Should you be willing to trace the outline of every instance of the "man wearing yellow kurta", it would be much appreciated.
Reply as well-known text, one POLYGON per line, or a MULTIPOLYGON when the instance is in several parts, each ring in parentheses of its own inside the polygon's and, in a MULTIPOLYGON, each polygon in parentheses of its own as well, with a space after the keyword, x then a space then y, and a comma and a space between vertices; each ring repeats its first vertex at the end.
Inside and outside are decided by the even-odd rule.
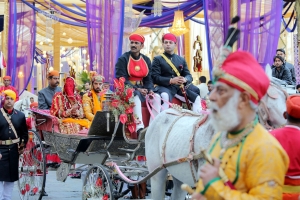
POLYGON ((282 189, 284 182, 284 177, 289 164, 288 156, 276 139, 259 123, 256 114, 257 104, 266 93, 269 86, 269 80, 262 68, 252 55, 246 52, 239 51, 229 55, 222 64, 214 68, 215 89, 211 92, 210 97, 211 119, 216 129, 221 132, 217 134, 212 141, 208 152, 214 160, 212 164, 206 163, 200 170, 200 177, 203 184, 203 189, 200 194, 194 194, 192 199, 227 200, 245 200, 282 199, 282 189), (220 171, 226 172, 224 176, 220 171), (223 181, 228 177, 228 181, 223 181))
POLYGON ((97 111, 101 111, 102 109, 102 103, 105 99, 104 94, 101 94, 101 90, 104 79, 104 77, 100 75, 94 74, 95 75, 91 75, 92 87, 91 91, 83 95, 83 108, 86 118, 92 121, 97 111))

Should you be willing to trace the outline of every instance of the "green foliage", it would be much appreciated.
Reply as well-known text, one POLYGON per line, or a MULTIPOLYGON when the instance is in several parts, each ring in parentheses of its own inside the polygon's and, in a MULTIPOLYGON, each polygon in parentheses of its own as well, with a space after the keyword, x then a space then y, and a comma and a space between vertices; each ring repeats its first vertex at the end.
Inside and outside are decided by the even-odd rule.
POLYGON ((85 83, 90 82, 90 78, 88 72, 84 71, 80 72, 78 72, 77 75, 76 79, 77 89, 78 91, 82 91, 85 90, 84 85, 85 83))

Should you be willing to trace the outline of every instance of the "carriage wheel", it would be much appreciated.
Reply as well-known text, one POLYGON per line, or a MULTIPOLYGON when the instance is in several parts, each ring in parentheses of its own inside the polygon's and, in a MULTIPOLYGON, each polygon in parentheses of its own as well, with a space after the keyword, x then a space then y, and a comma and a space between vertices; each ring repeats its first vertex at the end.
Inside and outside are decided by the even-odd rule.
POLYGON ((103 166, 99 164, 94 164, 96 165, 91 166, 88 170, 85 177, 83 186, 82 197, 83 200, 91 199, 108 200, 113 200, 113 189, 111 181, 107 172, 103 166))
POLYGON ((42 200, 42 193, 44 189, 46 177, 46 166, 45 155, 43 145, 39 135, 35 131, 29 130, 29 139, 23 154, 19 158, 19 178, 18 183, 21 200, 42 200))

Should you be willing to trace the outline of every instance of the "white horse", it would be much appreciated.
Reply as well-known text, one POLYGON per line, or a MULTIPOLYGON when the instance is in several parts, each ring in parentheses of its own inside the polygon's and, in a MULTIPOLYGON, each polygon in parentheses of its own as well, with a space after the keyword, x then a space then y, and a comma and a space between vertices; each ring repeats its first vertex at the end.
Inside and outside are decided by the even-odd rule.
MULTIPOLYGON (((145 139, 145 149, 146 153, 148 170, 151 172, 169 162, 180 160, 184 160, 184 158, 191 158, 192 155, 199 155, 202 148, 203 149, 207 149, 212 138, 216 134, 210 119, 205 120, 205 115, 198 116, 172 109, 168 109, 159 114, 148 128, 145 139), (202 126, 197 127, 198 123, 202 126)), ((172 175, 174 187, 173 188, 172 199, 182 200, 186 197, 186 192, 180 189, 181 183, 186 183, 191 186, 194 186, 199 176, 199 169, 204 162, 203 158, 196 160, 196 164, 187 162, 181 162, 171 166, 167 166, 156 174, 151 179, 151 191, 152 199, 159 200, 164 199, 165 181, 168 173, 172 175), (195 166, 198 166, 197 170, 195 166)), ((268 128, 268 126, 278 127, 285 123, 282 115, 286 108, 285 102, 287 97, 283 90, 273 81, 268 90, 268 94, 262 99, 263 105, 259 105, 258 114, 259 114, 260 122, 268 128)))
POLYGON ((15 102, 14 106, 14 110, 15 109, 24 113, 26 118, 29 116, 30 112, 29 107, 30 109, 30 98, 28 97, 26 98, 20 99, 19 101, 15 102))

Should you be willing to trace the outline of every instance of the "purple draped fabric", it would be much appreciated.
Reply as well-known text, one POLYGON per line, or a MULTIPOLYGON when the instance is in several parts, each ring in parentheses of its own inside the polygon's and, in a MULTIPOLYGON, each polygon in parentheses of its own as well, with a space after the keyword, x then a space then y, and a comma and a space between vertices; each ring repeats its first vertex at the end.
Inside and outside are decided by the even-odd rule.
POLYGON ((23 3, 16 3, 16 1, 9 1, 9 19, 8 42, 8 58, 7 75, 10 75, 12 78, 12 85, 15 86, 20 95, 27 86, 30 80, 33 66, 35 48, 35 39, 36 29, 35 14, 34 10, 29 7, 23 3), (23 77, 18 76, 19 73, 23 73, 23 77))
MULTIPOLYGON (((280 29, 282 10, 282 1, 274 0, 265 1, 263 0, 238 0, 237 11, 238 9, 238 15, 242 18, 238 24, 238 27, 241 31, 241 36, 238 42, 237 48, 243 50, 250 52, 264 68, 266 64, 272 64, 273 57, 276 53, 280 33, 280 29)), ((212 60, 216 61, 221 52, 221 48, 224 43, 224 38, 230 23, 230 1, 226 0, 220 0, 216 1, 212 0, 206 0, 205 5, 205 9, 207 12, 207 19, 209 27, 208 32, 209 32, 207 40, 210 40, 210 45, 212 60)))
POLYGON ((124 5, 124 0, 87 0, 86 3, 87 23, 88 37, 88 50, 90 61, 90 70, 96 71, 104 76, 106 80, 112 83, 114 76, 114 70, 117 59, 121 54, 122 46, 119 45, 123 35, 123 31, 124 5))

